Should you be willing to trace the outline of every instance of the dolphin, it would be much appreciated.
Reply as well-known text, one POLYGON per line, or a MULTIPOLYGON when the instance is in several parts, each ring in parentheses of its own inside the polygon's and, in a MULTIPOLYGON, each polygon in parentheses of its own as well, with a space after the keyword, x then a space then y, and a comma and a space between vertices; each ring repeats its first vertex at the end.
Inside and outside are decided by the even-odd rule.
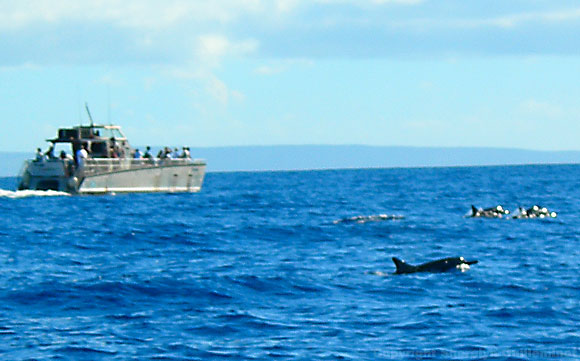
POLYGON ((356 223, 361 224, 371 222, 377 222, 389 220, 401 220, 406 217, 399 215, 377 214, 379 215, 375 215, 363 216, 364 215, 350 217, 337 220, 333 221, 333 224, 346 223, 356 223))
POLYGON ((550 212, 546 207, 535 205, 528 209, 520 207, 518 209, 515 213, 512 218, 520 219, 525 218, 557 218, 557 212, 550 212))
POLYGON ((504 209, 501 205, 494 207, 484 209, 478 208, 471 204, 471 214, 467 215, 468 217, 472 217, 495 218, 501 218, 505 215, 510 214, 509 210, 504 209))
POLYGON ((457 269, 458 270, 463 271, 469 269, 469 265, 477 264, 478 260, 468 261, 461 257, 453 257, 441 259, 429 262, 416 266, 411 265, 400 259, 395 257, 391 258, 396 266, 396 272, 393 274, 405 274, 421 272, 426 272, 439 273, 457 269))

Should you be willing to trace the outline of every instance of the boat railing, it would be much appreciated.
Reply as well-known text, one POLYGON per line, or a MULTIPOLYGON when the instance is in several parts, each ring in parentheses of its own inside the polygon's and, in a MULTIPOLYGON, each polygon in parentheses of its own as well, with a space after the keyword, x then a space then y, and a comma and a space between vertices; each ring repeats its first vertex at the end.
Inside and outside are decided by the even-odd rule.
POLYGON ((91 158, 85 160, 82 169, 84 176, 95 174, 112 172, 133 170, 147 168, 151 168, 163 166, 174 166, 196 164, 204 161, 198 160, 194 160, 189 158, 161 159, 149 159, 145 158, 141 159, 125 158, 91 158))

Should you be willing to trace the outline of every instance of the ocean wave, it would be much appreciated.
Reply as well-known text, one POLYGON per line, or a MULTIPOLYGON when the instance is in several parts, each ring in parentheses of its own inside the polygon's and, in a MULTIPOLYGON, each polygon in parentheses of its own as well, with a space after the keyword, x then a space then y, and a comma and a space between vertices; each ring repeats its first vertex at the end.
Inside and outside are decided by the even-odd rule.
POLYGON ((334 220, 332 224, 349 223, 355 223, 362 224, 370 222, 378 222, 392 220, 401 220, 406 218, 401 215, 396 215, 380 214, 378 215, 362 215, 345 218, 334 220))
POLYGON ((42 191, 38 190, 25 190, 13 191, 2 189, 0 189, 0 198, 6 198, 15 199, 31 197, 45 197, 66 196, 70 196, 70 193, 62 192, 51 190, 42 191))
POLYGON ((408 360, 556 359, 577 360, 579 355, 570 345, 578 344, 580 286, 577 281, 580 216, 572 211, 579 208, 580 192, 573 181, 580 176, 580 166, 570 167, 528 167, 392 170, 278 173, 210 174, 202 192, 194 195, 141 194, 97 197, 51 198, 54 192, 32 192, 37 197, 11 201, 6 195, 22 195, 26 192, 10 192, 12 181, 0 184, 0 256, 0 334, 8 346, 0 346, 1 359, 244 359, 267 360, 278 356, 291 359, 408 360), (511 204, 544 204, 566 210, 565 217, 531 221, 479 222, 461 217, 466 203, 493 203, 496 198, 511 204), (467 273, 377 277, 395 272, 392 256, 424 261, 463 254, 482 262, 467 273), (380 213, 405 215, 401 221, 380 217, 380 213), (343 217, 346 221, 332 224, 343 217))

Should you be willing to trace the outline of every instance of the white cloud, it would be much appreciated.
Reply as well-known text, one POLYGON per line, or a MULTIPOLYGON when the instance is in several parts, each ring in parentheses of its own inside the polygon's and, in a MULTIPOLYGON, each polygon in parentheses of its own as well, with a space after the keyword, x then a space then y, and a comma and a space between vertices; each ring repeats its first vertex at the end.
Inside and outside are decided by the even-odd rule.
POLYGON ((162 75, 184 81, 189 82, 195 88, 200 89, 195 91, 196 98, 205 95, 223 107, 227 107, 232 100, 239 102, 244 100, 245 96, 242 92, 230 88, 224 81, 217 77, 211 69, 197 64, 183 67, 167 67, 162 70, 162 75))
MULTIPOLYGON (((351 57, 382 57, 396 55, 474 53, 579 53, 573 42, 551 41, 558 33, 541 31, 555 23, 580 21, 580 7, 567 10, 526 12, 516 6, 500 15, 496 11, 458 15, 451 12, 442 12, 444 6, 433 5, 433 13, 421 5, 425 0, 113 0, 0 0, 0 30, 8 30, 0 42, 1 47, 11 49, 0 56, 0 63, 12 65, 33 61, 41 65, 50 64, 188 64, 195 62, 213 68, 222 64, 224 58, 254 55, 277 59, 285 58, 346 56, 351 57), (488 34, 490 28, 507 29, 522 25, 533 25, 539 23, 538 27, 528 33, 516 33, 511 37, 493 37, 488 34), (397 7, 407 7, 412 10, 397 11, 397 7), (470 30, 461 34, 458 30, 470 30)), ((287 65, 264 65, 255 71, 260 74, 272 74, 286 71, 287 65)))
POLYGON ((225 83, 216 77, 214 76, 207 76, 206 79, 206 90, 213 98, 217 100, 223 105, 227 105, 229 101, 230 95, 230 91, 225 83))
POLYGON ((162 1, 152 0, 92 0, 87 1, 69 0, 43 0, 9 1, 0 1, 2 8, 0 15, 0 26, 6 28, 19 28, 38 23, 55 23, 63 21, 82 21, 107 22, 122 26, 138 28, 161 28, 171 26, 181 22, 188 21, 227 23, 244 14, 249 14, 261 11, 264 6, 260 0, 166 0, 162 1))
POLYGON ((536 118, 556 119, 561 117, 565 115, 565 112, 561 106, 547 102, 538 101, 534 99, 528 99, 520 104, 518 108, 519 112, 527 116, 532 116, 536 118))
POLYGON ((204 35, 200 35, 197 40, 196 55, 204 59, 210 59, 214 60, 219 59, 227 55, 233 55, 235 56, 246 55, 256 51, 259 45, 258 41, 254 39, 245 39, 247 40, 233 42, 223 35, 215 34, 206 34, 204 35))
POLYGON ((426 0, 315 0, 315 2, 326 4, 349 4, 357 6, 380 5, 389 4, 410 5, 414 5, 419 4, 424 2, 426 0))
POLYGON ((557 11, 523 13, 488 19, 485 23, 501 27, 512 27, 520 25, 524 23, 533 22, 558 23, 579 20, 580 18, 580 8, 572 9, 557 11))
POLYGON ((116 77, 111 74, 105 74, 105 75, 101 77, 102 78, 96 80, 96 83, 99 84, 116 87, 124 85, 124 83, 121 79, 116 77))
POLYGON ((85 1, 71 0, 36 0, 16 1, 0 0, 0 28, 22 28, 30 25, 47 24, 55 24, 68 21, 77 22, 104 22, 119 26, 134 28, 166 28, 188 22, 227 24, 248 15, 267 20, 269 16, 288 14, 300 7, 307 7, 315 3, 328 5, 341 4, 350 4, 354 6, 362 6, 392 4, 401 4, 412 5, 421 3, 425 0, 316 0, 312 1, 302 0, 180 0, 89 0, 85 1))
MULTIPOLYGON (((228 24, 248 16, 266 23, 272 15, 291 16, 292 12, 299 8, 307 8, 315 4, 328 6, 348 4, 357 7, 366 8, 387 5, 395 5, 414 6, 422 4, 426 0, 211 0, 93 0, 82 1, 74 0, 36 0, 16 1, 0 0, 0 28, 9 28, 16 29, 38 24, 57 24, 63 22, 103 22, 118 26, 139 29, 162 29, 184 24, 228 24)), ((450 27, 471 27, 492 26, 506 28, 532 22, 556 23, 580 20, 580 8, 563 9, 532 12, 515 12, 511 14, 489 17, 482 16, 471 18, 413 18, 390 22, 395 26, 450 27)))
POLYGON ((41 67, 31 62, 26 62, 24 63, 19 65, 11 66, 1 66, 0 64, 0 72, 10 72, 24 70, 37 70, 41 69, 41 67))
POLYGON ((492 17, 454 18, 417 18, 392 22, 389 25, 400 28, 418 28, 423 29, 444 28, 474 29, 487 27, 506 28, 511 28, 523 25, 527 23, 560 23, 576 21, 580 20, 580 8, 575 8, 556 11, 532 12, 524 12, 492 17))
POLYGON ((264 75, 272 75, 280 73, 284 71, 284 67, 280 66, 276 66, 264 65, 255 69, 255 73, 257 74, 264 75))
POLYGON ((298 7, 302 1, 298 0, 276 0, 276 8, 277 12, 282 13, 286 13, 292 11, 298 7))

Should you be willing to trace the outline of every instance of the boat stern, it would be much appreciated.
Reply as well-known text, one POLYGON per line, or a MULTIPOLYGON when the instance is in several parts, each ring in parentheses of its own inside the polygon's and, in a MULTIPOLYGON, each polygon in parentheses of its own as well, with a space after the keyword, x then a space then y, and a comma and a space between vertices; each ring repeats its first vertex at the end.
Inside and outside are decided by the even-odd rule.
POLYGON ((30 160, 26 161, 23 167, 19 178, 18 187, 19 190, 53 190, 57 191, 70 192, 70 176, 69 176, 71 168, 67 161, 59 159, 52 159, 43 161, 30 160))

